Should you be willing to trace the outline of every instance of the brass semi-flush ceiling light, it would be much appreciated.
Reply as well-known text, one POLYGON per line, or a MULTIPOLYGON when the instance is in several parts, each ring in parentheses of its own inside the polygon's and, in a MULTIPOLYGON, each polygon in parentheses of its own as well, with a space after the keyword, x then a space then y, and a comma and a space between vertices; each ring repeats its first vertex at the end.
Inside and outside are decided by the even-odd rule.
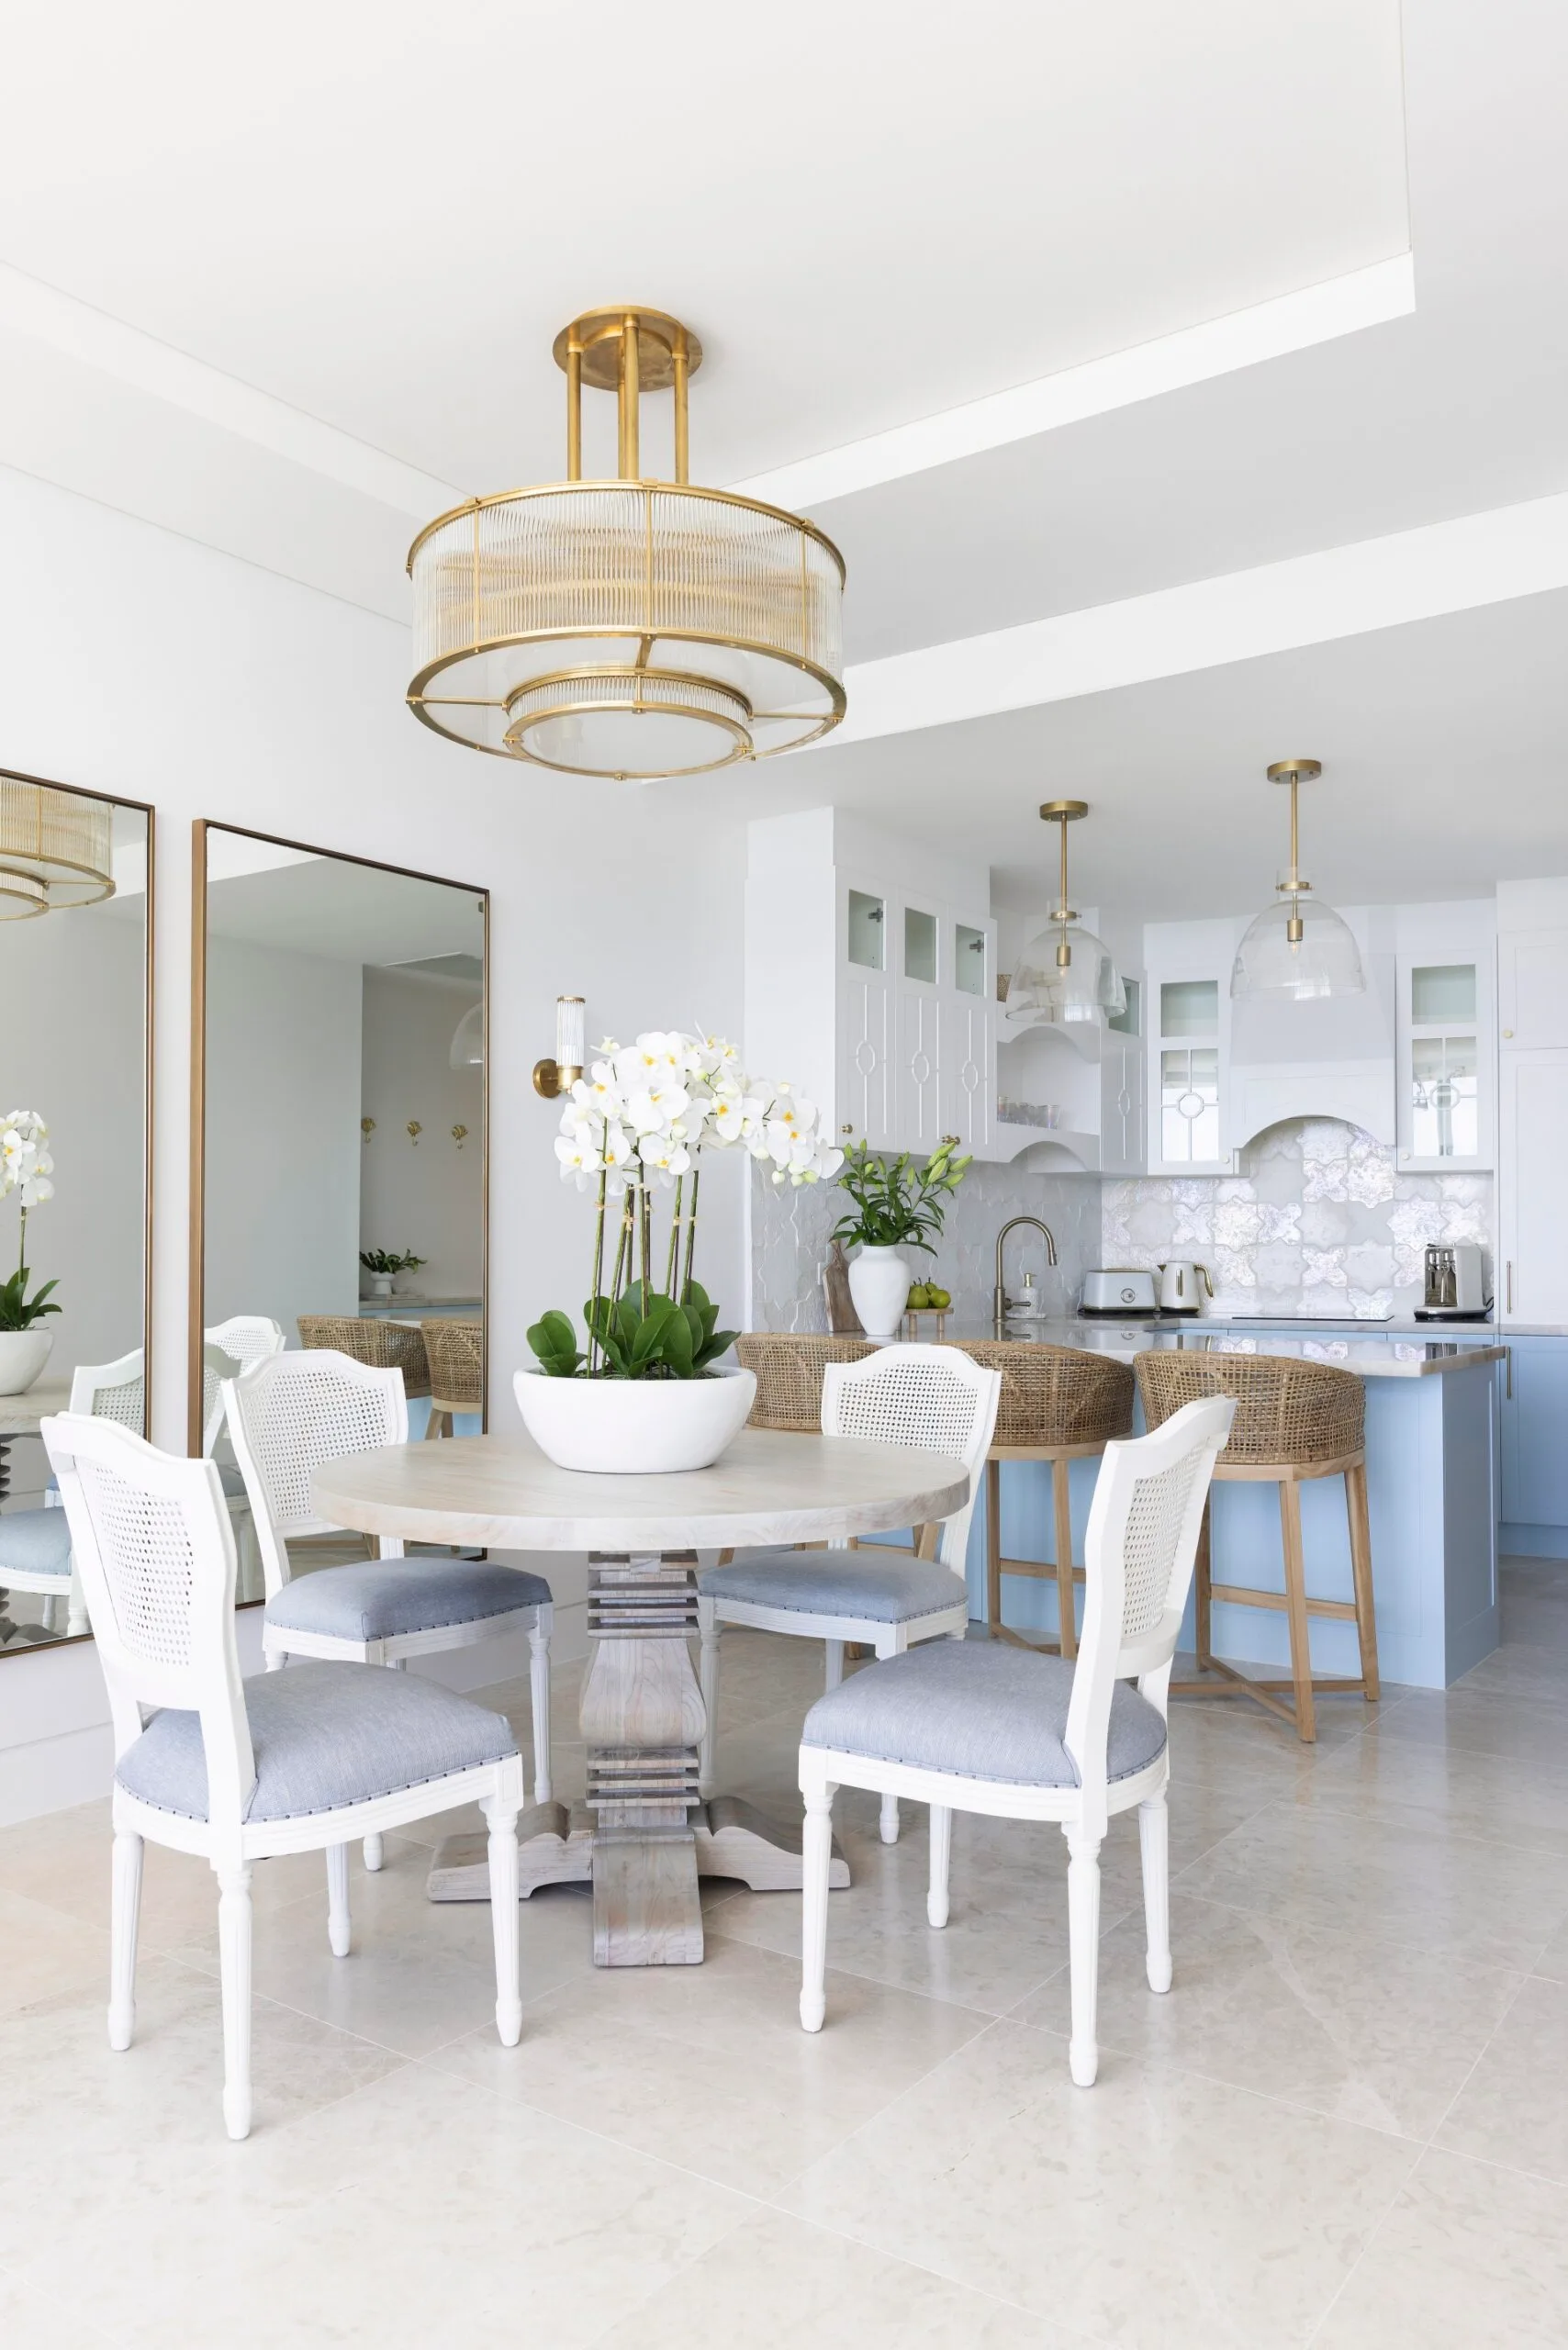
POLYGON ((836 549, 812 523, 756 500, 688 483, 688 385, 703 358, 699 339, 671 316, 636 305, 587 311, 557 335, 553 352, 567 382, 566 481, 474 498, 428 525, 410 549, 416 670, 407 698, 419 719, 452 740, 562 773, 643 780, 696 774, 795 747, 825 733, 844 717, 840 611, 845 567, 836 549), (582 479, 581 395, 583 385, 617 394, 618 478, 582 479), (641 407, 644 394, 668 388, 673 393, 673 481, 643 478, 641 407))
POLYGON ((1316 778, 1323 772, 1318 759, 1303 758, 1276 762, 1266 769, 1269 782, 1290 787, 1290 870, 1277 885, 1276 901, 1255 919, 1242 939, 1232 968, 1231 997, 1308 1000, 1365 991, 1365 979, 1355 937, 1338 912, 1311 897, 1311 885, 1299 872, 1298 794, 1300 783, 1316 778))
POLYGON ((1042 820, 1060 826, 1058 900, 1047 929, 1029 942, 1009 983, 1003 1013, 1013 1027, 1096 1022, 1102 1024, 1126 1011, 1126 989, 1108 950, 1097 937, 1082 926, 1069 902, 1067 825, 1088 815, 1088 804, 1073 799, 1045 802, 1038 811, 1042 820))
POLYGON ((114 894, 112 851, 113 811, 106 801, 0 775, 0 921, 28 919, 55 910, 101 901, 114 894))

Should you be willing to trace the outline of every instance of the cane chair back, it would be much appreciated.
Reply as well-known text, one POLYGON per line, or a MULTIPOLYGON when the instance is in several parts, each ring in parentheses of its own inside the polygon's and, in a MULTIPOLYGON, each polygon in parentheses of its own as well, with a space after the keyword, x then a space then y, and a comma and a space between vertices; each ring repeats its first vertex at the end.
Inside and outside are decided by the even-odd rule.
POLYGON ((969 1494, 963 1507, 944 1522, 936 1554, 942 1564, 962 1574, 978 1481, 991 1438, 1002 1386, 1000 1373, 973 1362, 958 1349, 943 1346, 902 1345, 881 1348, 867 1360, 825 1365, 820 1428, 824 1435, 928 1449, 962 1458, 969 1475, 969 1494))
POLYGON ((269 1317, 253 1315, 236 1315, 204 1331, 205 1341, 222 1349, 242 1370, 284 1350, 286 1336, 280 1325, 269 1317))
POLYGON ((1190 1402, 1215 1394, 1234 1398, 1238 1408, 1221 1468, 1302 1466, 1355 1457, 1365 1449, 1365 1387, 1357 1376, 1336 1367, 1282 1357, 1170 1350, 1146 1352, 1136 1358, 1135 1370, 1148 1425, 1152 1431, 1190 1402))
POLYGON ((339 1315, 299 1315, 297 1320, 303 1349, 336 1351, 371 1369, 396 1369, 402 1374, 405 1395, 409 1398, 427 1397, 431 1391, 430 1371, 420 1328, 416 1325, 339 1315))
POLYGON ((482 1366, 482 1324, 474 1320, 431 1320, 419 1326, 428 1364, 432 1411, 477 1412, 483 1409, 482 1366))
POLYGON ((209 1460, 176 1459, 156 1449, 135 1433, 101 1417, 72 1413, 44 1419, 41 1431, 60 1487, 111 1704, 118 1756, 131 1745, 143 1729, 143 1709, 169 1707, 199 1714, 207 1762, 210 1819, 238 1821, 254 1776, 233 1630, 237 1556, 218 1472, 209 1460))
POLYGON ((315 1469, 330 1459, 408 1441, 408 1411, 399 1371, 369 1368, 333 1351, 312 1350, 277 1354, 224 1383, 223 1399, 230 1436, 250 1500, 270 1599, 291 1579, 286 1545, 289 1539, 340 1530, 335 1522, 319 1516, 310 1484, 315 1469))
POLYGON ((213 1457, 224 1421, 224 1383, 237 1376, 241 1369, 241 1362, 219 1346, 208 1341, 203 1345, 202 1419, 203 1432, 202 1450, 205 1457, 213 1457))
POLYGON ((73 1415, 89 1415, 106 1419, 142 1434, 145 1423, 145 1382, 143 1348, 138 1348, 114 1361, 95 1366, 78 1365, 73 1374, 68 1411, 73 1415))

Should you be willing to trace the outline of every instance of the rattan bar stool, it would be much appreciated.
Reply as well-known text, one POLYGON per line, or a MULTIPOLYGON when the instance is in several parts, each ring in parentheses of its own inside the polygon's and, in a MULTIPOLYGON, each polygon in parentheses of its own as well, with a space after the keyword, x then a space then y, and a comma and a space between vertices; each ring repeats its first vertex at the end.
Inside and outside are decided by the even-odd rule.
POLYGON ((1230 1437, 1214 1469, 1215 1481, 1278 1483, 1284 1568, 1282 1593, 1212 1582, 1207 1513, 1200 1538, 1195 1573, 1196 1641, 1199 1668, 1223 1676, 1220 1682, 1172 1683, 1172 1691, 1247 1696, 1294 1727, 1303 1742, 1315 1741, 1316 1694, 1361 1694, 1369 1704, 1380 1697, 1364 1447, 1365 1389, 1359 1377, 1331 1366, 1278 1357, 1204 1355, 1171 1350, 1142 1353, 1134 1366, 1148 1426, 1151 1430, 1193 1400, 1215 1395, 1233 1396, 1238 1404, 1230 1437), (1300 1489, 1303 1483, 1335 1476, 1344 1478, 1354 1595, 1350 1602, 1309 1596, 1305 1587, 1300 1489), (1289 1679, 1249 1679, 1211 1653, 1211 1606, 1215 1600, 1286 1614, 1293 1669, 1289 1679), (1313 1675, 1309 1620, 1314 1617, 1356 1623, 1361 1677, 1313 1675))
POLYGON ((1064 1659, 1075 1659, 1078 1646, 1074 1584, 1084 1582, 1084 1568, 1073 1563, 1069 1464, 1074 1460, 1101 1457, 1107 1443, 1132 1433, 1135 1384, 1130 1367, 1114 1359, 1078 1349, 1015 1341, 962 1342, 962 1352, 1002 1374, 1001 1403, 987 1466, 987 1620, 991 1637, 1022 1647, 1058 1647, 1064 1659), (1002 1466, 1010 1461, 1040 1461, 1051 1464, 1055 1564, 1003 1556, 1001 1539, 1002 1466), (1037 1644, 1011 1630, 1002 1621, 1002 1578, 1004 1572, 1058 1583, 1060 1641, 1037 1644))
POLYGON ((431 1439, 453 1435, 454 1414, 483 1412, 483 1365, 482 1324, 474 1320, 432 1320, 420 1323, 419 1328, 429 1367, 431 1406, 425 1435, 431 1439))
POLYGON ((756 1374, 756 1396, 748 1424, 755 1428, 819 1435, 825 1366, 859 1360, 878 1349, 865 1337, 808 1334, 747 1333, 736 1337, 735 1351, 742 1367, 756 1374))
POLYGON ((302 1347, 307 1349, 326 1349, 340 1352, 370 1368, 395 1368, 402 1371, 406 1397, 412 1399, 431 1394, 431 1378, 424 1343, 419 1326, 386 1320, 333 1315, 301 1315, 297 1320, 302 1347))

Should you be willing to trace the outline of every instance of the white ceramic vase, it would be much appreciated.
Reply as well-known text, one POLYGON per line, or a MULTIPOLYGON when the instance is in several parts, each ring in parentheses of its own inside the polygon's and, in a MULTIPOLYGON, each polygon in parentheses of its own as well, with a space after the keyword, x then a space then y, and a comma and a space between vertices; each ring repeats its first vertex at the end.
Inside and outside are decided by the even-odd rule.
POLYGON ((368 1284, 364 1293, 370 1300, 384 1300, 391 1297, 393 1291, 393 1281, 391 1276, 383 1274, 373 1274, 368 1277, 368 1284))
POLYGON ((902 1326, 912 1280, 911 1264, 898 1248, 886 1247, 863 1247, 848 1267, 849 1291, 866 1335, 881 1340, 896 1337, 902 1326))
POLYGON ((52 1332, 35 1328, 17 1332, 0 1331, 0 1396, 17 1396, 28 1391, 40 1376, 52 1348, 52 1332))
POLYGON ((514 1391, 526 1431, 550 1460, 566 1470, 610 1474, 658 1474, 701 1469, 712 1464, 733 1441, 749 1416, 756 1396, 756 1374, 748 1370, 722 1370, 702 1380, 638 1381, 549 1377, 532 1369, 514 1372, 514 1391))

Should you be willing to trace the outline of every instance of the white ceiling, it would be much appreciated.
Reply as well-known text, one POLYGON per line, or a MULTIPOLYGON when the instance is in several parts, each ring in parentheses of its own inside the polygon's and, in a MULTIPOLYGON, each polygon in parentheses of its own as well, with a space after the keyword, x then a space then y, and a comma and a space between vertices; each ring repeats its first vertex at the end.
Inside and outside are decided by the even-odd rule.
POLYGON ((1391 627, 1422 603, 1361 593, 1355 560, 1332 571, 1328 610, 1260 655, 1244 621, 1259 567, 1361 548, 1376 571, 1384 539, 1516 506, 1540 524, 1568 483, 1568 173, 1561 160, 1568 11, 1517 1, 1345 0, 972 0, 744 10, 711 0, 597 6, 280 0, 261 17, 173 0, 82 0, 7 28, 11 107, 0 152, 0 458, 403 621, 407 540, 446 495, 557 473, 563 391, 548 342, 576 308, 633 295, 688 316, 710 354, 693 394, 694 473, 728 483, 827 453, 814 478, 842 483, 844 445, 1126 352, 1157 389, 1048 431, 1025 420, 978 455, 923 458, 846 496, 798 492, 847 554, 851 715, 874 711, 876 735, 668 792, 673 802, 750 811, 838 798, 991 859, 1003 901, 1037 895, 1039 798, 1080 790, 1103 817, 1077 834, 1077 895, 1154 915, 1235 909, 1266 892, 1277 855, 1277 800, 1257 780, 1270 757, 1310 751, 1328 768, 1307 818, 1315 879, 1346 902, 1466 894, 1504 872, 1566 869, 1568 527, 1534 530, 1529 559, 1473 562, 1462 536, 1429 620, 1391 627), (1161 590, 1152 659, 1044 690, 1036 665, 956 725, 940 691, 902 699, 865 664, 1009 666, 1003 630, 1094 616, 1161 590), (1387 322, 1246 340, 1245 322, 1411 248, 1417 298, 1366 312, 1387 322), (1158 341, 1215 322, 1220 356, 1161 390, 1158 341), (1186 591, 1213 606, 1199 667, 1182 676, 1186 591))

